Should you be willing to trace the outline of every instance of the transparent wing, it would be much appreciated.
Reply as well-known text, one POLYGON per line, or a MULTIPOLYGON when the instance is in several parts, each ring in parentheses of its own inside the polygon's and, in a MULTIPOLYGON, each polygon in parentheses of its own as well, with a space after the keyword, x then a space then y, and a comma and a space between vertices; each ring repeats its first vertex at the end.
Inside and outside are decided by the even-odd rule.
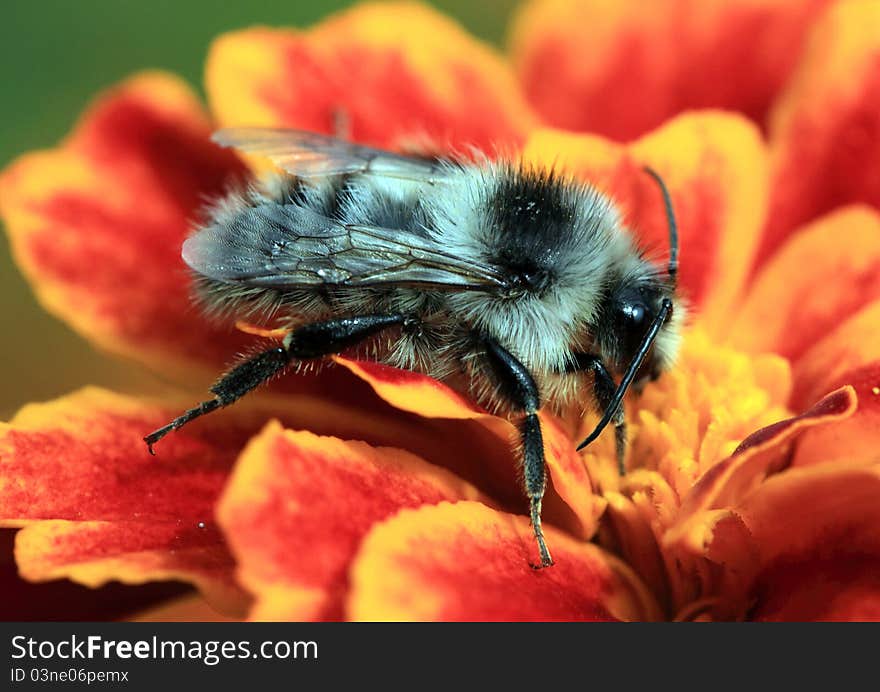
POLYGON ((183 259, 195 272, 215 280, 246 285, 284 288, 313 287, 321 285, 346 286, 406 285, 456 290, 493 290, 507 286, 504 276, 495 267, 458 258, 445 252, 429 239, 403 231, 364 225, 342 224, 306 208, 295 205, 262 204, 242 210, 224 221, 208 226, 189 238, 183 245, 183 259))
POLYGON ((246 128, 221 129, 213 135, 213 140, 222 146, 235 148, 245 153, 265 156, 286 172, 301 177, 316 177, 352 173, 363 173, 395 178, 410 179, 430 183, 438 181, 447 175, 444 168, 437 163, 429 160, 406 156, 355 144, 326 135, 292 129, 246 128))

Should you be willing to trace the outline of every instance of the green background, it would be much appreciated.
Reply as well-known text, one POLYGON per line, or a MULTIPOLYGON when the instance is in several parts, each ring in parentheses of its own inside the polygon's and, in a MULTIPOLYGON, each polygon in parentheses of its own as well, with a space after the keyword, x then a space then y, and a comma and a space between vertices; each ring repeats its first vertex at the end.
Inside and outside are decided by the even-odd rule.
MULTIPOLYGON (((203 60, 211 39, 222 32, 255 24, 279 26, 306 26, 353 2, 308 2, 301 0, 253 0, 235 3, 201 0, 100 0, 15 0, 4 4, 0 26, 0 84, 2 88, 2 126, 0 130, 0 167, 28 150, 52 147, 65 135, 95 93, 141 68, 163 68, 176 72, 200 90, 203 60)), ((88 342, 42 310, 10 257, 8 241, 0 249, 0 309, 4 323, 0 345, 3 381, 0 391, 0 417, 7 418, 22 404, 58 396, 86 384, 98 384, 124 391, 152 390, 158 381, 134 364, 96 352, 88 342)), ((502 45, 507 19, 516 0, 469 1, 465 0, 438 0, 431 4, 458 20, 477 37, 502 45)))

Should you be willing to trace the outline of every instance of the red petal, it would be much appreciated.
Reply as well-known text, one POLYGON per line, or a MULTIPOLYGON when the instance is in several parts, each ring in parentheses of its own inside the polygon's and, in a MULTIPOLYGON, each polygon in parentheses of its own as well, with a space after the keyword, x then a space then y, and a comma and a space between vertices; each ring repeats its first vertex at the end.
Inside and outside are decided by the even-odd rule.
POLYGON ((795 386, 791 396, 792 405, 797 408, 803 407, 805 402, 816 399, 836 387, 847 383, 846 378, 848 373, 855 371, 876 361, 880 352, 880 331, 877 327, 880 322, 880 300, 875 300, 838 325, 824 338, 812 345, 795 364, 794 373, 795 386))
POLYGON ((3 527, 0 531, 0 591, 4 595, 0 602, 0 619, 6 622, 43 621, 113 621, 128 617, 133 613, 148 608, 192 590, 188 585, 171 582, 155 582, 138 586, 131 586, 113 582, 96 589, 90 588, 65 580, 37 583, 26 581, 20 575, 15 563, 13 548, 17 529, 3 527))
POLYGON ((347 569, 363 536, 374 524, 404 508, 463 498, 477 499, 481 496, 472 486, 402 450, 371 447, 363 443, 316 436, 307 432, 284 431, 278 423, 267 426, 244 451, 219 507, 219 517, 240 564, 239 578, 258 599, 250 617, 263 620, 339 619, 343 618, 343 599, 348 586, 347 569))
POLYGON ((233 562, 213 517, 214 504, 240 447, 254 428, 253 422, 218 413, 165 439, 157 457, 150 457, 141 437, 166 422, 176 411, 91 388, 51 403, 26 406, 0 433, 0 462, 5 483, 0 483, 0 524, 23 527, 16 538, 16 556, 22 576, 37 581, 66 577, 94 587, 113 579, 131 583, 173 579, 194 582, 214 601, 227 608, 241 609, 245 598, 233 578, 233 562))
POLYGON ((825 560, 819 559, 805 563, 789 563, 776 566, 762 574, 756 588, 759 595, 758 602, 751 613, 751 618, 758 621, 809 622, 829 621, 848 622, 880 621, 880 556, 825 560))
POLYGON ((66 578, 90 587, 99 587, 112 580, 133 584, 168 580, 189 582, 197 586, 219 610, 240 614, 248 599, 233 579, 234 564, 225 546, 222 536, 212 522, 187 522, 182 519, 178 521, 64 521, 44 520, 27 526, 17 534, 15 553, 21 576, 31 581, 43 581, 66 578))
POLYGON ((549 124, 569 129, 595 132, 621 140, 633 139, 682 111, 695 108, 716 107, 739 111, 761 123, 774 97, 795 65, 806 28, 826 0, 793 3, 782 0, 719 3, 694 0, 667 2, 584 0, 540 0, 526 3, 516 17, 512 31, 512 50, 516 66, 529 98, 549 124))
POLYGON ((877 465, 867 467, 841 462, 789 469, 770 478, 727 510, 705 511, 690 519, 688 532, 667 534, 667 550, 684 549, 692 555, 704 556, 718 568, 713 593, 715 617, 743 617, 748 609, 759 619, 807 620, 816 619, 862 619, 876 616, 876 584, 871 574, 880 557, 880 516, 876 499, 880 484, 877 465))
POLYGON ((865 202, 880 208, 880 176, 876 163, 880 156, 880 6, 871 2, 841 2, 833 5, 815 25, 795 75, 772 113, 771 138, 774 171, 770 214, 758 260, 765 261, 798 226, 839 206, 855 202, 865 202))
POLYGON ((851 417, 830 426, 821 426, 805 431, 798 443, 791 466, 807 466, 820 463, 875 463, 880 447, 880 359, 847 372, 840 376, 836 384, 853 386, 858 400, 858 408, 851 417))
POLYGON ((375 145, 395 147, 424 144, 442 149, 470 144, 492 152, 494 146, 518 144, 535 121, 512 74, 500 56, 465 33, 458 25, 430 8, 416 4, 364 4, 341 13, 304 32, 258 28, 227 34, 214 41, 206 65, 206 87, 214 113, 223 125, 288 126, 330 134, 341 117, 354 140, 375 145))
POLYGON ((208 138, 210 126, 194 95, 180 80, 164 74, 150 73, 133 78, 100 98, 82 119, 71 138, 58 149, 26 155, 6 170, 0 179, 0 211, 6 223, 16 261, 26 273, 46 308, 105 348, 164 366, 170 361, 181 366, 205 359, 223 363, 241 345, 211 326, 191 307, 187 274, 180 256, 180 247, 195 214, 206 199, 221 192, 231 179, 245 172, 235 157, 213 145, 208 138))
POLYGON ((737 510, 759 552, 761 571, 755 578, 752 590, 758 616, 767 619, 875 619, 878 615, 878 584, 875 575, 880 559, 880 505, 876 502, 880 488, 880 474, 876 466, 863 468, 843 463, 819 465, 803 469, 793 469, 770 480, 737 510), (787 595, 786 606, 781 605, 783 594, 787 595))
POLYGON ((644 620, 657 618, 657 609, 649 593, 627 566, 591 543, 581 543, 550 528, 546 534, 556 565, 538 571, 531 567, 533 536, 527 518, 500 513, 475 502, 461 502, 405 511, 375 527, 364 541, 352 570, 352 591, 349 601, 350 616, 357 620, 464 620, 468 621, 555 620, 644 620))
POLYGON ((204 599, 197 595, 186 595, 137 613, 127 621, 140 622, 230 622, 239 621, 239 619, 222 615, 208 605, 204 599))

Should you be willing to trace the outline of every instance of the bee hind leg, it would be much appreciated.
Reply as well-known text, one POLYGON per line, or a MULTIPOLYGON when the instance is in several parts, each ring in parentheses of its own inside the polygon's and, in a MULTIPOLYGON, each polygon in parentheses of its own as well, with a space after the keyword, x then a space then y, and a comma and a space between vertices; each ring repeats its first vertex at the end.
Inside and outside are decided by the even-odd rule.
POLYGON ((336 319, 305 325, 294 330, 285 337, 282 345, 253 355, 235 366, 220 378, 209 390, 216 396, 185 412, 166 425, 144 437, 149 451, 153 454, 153 445, 171 432, 180 428, 195 419, 219 408, 227 406, 280 373, 294 360, 304 360, 318 358, 343 351, 384 329, 392 326, 410 323, 414 319, 406 315, 367 315, 336 319))
POLYGON ((546 475, 543 440, 538 412, 540 405, 540 399, 536 383, 526 367, 493 339, 485 339, 487 359, 502 393, 516 410, 523 414, 519 427, 522 444, 524 483, 530 502, 530 518, 540 558, 540 565, 532 565, 537 569, 552 566, 553 562, 544 537, 541 520, 542 502, 546 487, 546 475))
POLYGON ((290 363, 290 355, 285 347, 278 347, 259 353, 238 364, 225 374, 209 390, 216 396, 185 412, 166 425, 144 437, 150 454, 155 454, 152 446, 169 433, 182 427, 196 418, 232 403, 271 378, 285 368, 290 363))

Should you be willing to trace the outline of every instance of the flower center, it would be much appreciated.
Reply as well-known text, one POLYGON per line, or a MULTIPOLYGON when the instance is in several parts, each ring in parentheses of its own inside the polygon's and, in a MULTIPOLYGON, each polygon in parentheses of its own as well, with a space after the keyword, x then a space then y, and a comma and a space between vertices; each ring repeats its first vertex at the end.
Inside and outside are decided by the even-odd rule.
MULTIPOLYGON (((644 470, 658 472, 681 499, 707 469, 730 455, 741 441, 755 430, 790 416, 786 404, 791 388, 790 366, 786 359, 772 354, 752 355, 718 344, 698 325, 687 330, 676 366, 627 402, 629 448, 627 456, 628 477, 622 481, 617 475, 612 440, 603 439, 585 453, 585 460, 602 491, 616 491, 626 487, 630 476, 644 470)), ((588 433, 593 421, 592 417, 582 425, 588 433)))

